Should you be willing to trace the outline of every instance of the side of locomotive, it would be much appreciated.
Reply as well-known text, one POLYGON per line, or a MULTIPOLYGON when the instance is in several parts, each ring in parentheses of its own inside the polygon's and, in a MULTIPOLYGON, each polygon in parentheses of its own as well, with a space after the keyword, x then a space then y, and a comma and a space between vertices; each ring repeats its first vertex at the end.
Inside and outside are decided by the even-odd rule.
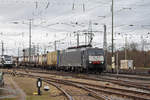
POLYGON ((67 49, 69 50, 64 50, 60 51, 59 60, 58 69, 63 70, 75 71, 76 70, 82 70, 83 66, 82 68, 82 61, 81 57, 82 53, 81 55, 82 51, 81 49, 70 49, 72 50, 67 49))
POLYGON ((95 48, 78 48, 76 49, 64 50, 60 52, 59 59, 58 69, 65 70, 73 71, 77 71, 84 72, 84 71, 89 72, 89 71, 96 72, 103 72, 101 71, 105 70, 105 64, 104 55, 104 51, 103 49, 95 48))

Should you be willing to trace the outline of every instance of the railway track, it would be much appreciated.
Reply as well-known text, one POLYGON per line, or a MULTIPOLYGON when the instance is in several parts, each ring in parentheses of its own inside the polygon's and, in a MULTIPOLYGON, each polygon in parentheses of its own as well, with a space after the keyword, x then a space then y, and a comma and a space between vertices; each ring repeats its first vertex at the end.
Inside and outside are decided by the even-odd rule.
POLYGON ((108 73, 104 73, 100 75, 102 75, 102 76, 115 77, 122 78, 135 79, 147 81, 150 81, 150 76, 149 78, 150 74, 148 75, 135 75, 121 74, 114 74, 108 73))
MULTIPOLYGON (((45 71, 47 72, 43 71, 45 72, 41 71, 35 71, 37 72, 33 71, 27 70, 30 72, 40 73, 47 74, 57 75, 70 76, 77 78, 91 80, 97 81, 101 81, 108 82, 116 84, 123 86, 132 87, 142 89, 149 91, 150 91, 150 86, 149 85, 150 83, 136 82, 119 79, 117 77, 117 80, 115 75, 115 79, 110 78, 103 76, 105 75, 100 76, 102 75, 91 75, 87 74, 86 76, 86 74, 82 74, 78 75, 70 73, 66 73, 60 72, 61 73, 53 72, 54 73, 49 72, 45 71)), ((121 78, 120 76, 119 78, 121 78)), ((129 76, 128 78, 130 78, 129 76)), ((137 79, 139 79, 138 77, 137 79)))
POLYGON ((55 87, 61 91, 67 98, 69 100, 74 100, 74 98, 62 88, 57 85, 56 84, 44 79, 43 80, 43 81, 55 87))
MULTIPOLYGON (((67 99, 68 100, 75 100, 71 95, 58 85, 54 83, 49 81, 50 80, 43 79, 41 80, 55 87, 62 92, 67 99)), ((20 74, 12 73, 7 73, 5 74, 9 74, 13 76, 17 76, 21 77, 30 76, 30 78, 39 78, 39 77, 31 75, 24 74, 18 73, 20 74)))
MULTIPOLYGON (((136 99, 141 100, 149 100, 150 93, 136 91, 125 89, 116 88, 105 86, 95 85, 87 83, 82 82, 78 82, 66 80, 59 79, 49 78, 50 77, 46 78, 50 80, 50 81, 62 83, 62 81, 66 83, 68 83, 68 82, 72 84, 78 84, 84 86, 85 89, 85 87, 94 91, 102 92, 112 94, 123 96, 125 96, 129 98, 132 98, 138 100, 136 99)), ((80 88, 84 88, 82 87, 80 86, 80 88)))
POLYGON ((129 81, 118 79, 114 79, 101 77, 100 79, 96 79, 96 80, 108 82, 116 84, 123 86, 132 87, 145 90, 150 91, 150 87, 146 85, 145 85, 142 83, 135 82, 129 81))
POLYGON ((88 95, 89 96, 95 98, 94 100, 96 99, 97 100, 112 100, 110 99, 104 95, 100 95, 96 92, 91 89, 88 88, 78 84, 72 83, 74 82, 69 82, 61 80, 57 80, 53 81, 53 80, 47 77, 43 77, 35 75, 28 74, 22 73, 10 73, 15 76, 17 76, 15 75, 22 77, 26 76, 34 78, 39 78, 39 77, 45 82, 54 86, 63 92, 68 99, 69 100, 75 100, 70 94, 63 89, 59 87, 61 86, 55 84, 60 84, 72 86, 82 89, 89 92, 88 95))
MULTIPOLYGON (((90 92, 90 96, 91 94, 92 96, 97 98, 97 97, 102 99, 99 100, 106 100, 107 97, 107 100, 108 100, 108 97, 104 96, 99 97, 99 95, 100 93, 115 95, 128 98, 128 99, 139 100, 148 100, 150 99, 149 94, 150 96, 150 92, 145 92, 137 91, 126 89, 116 88, 107 86, 103 86, 91 84, 82 82, 70 81, 68 80, 56 79, 49 77, 43 77, 41 78, 46 79, 48 81, 55 83, 63 84, 68 85, 72 85, 90 92)), ((27 74, 23 74, 22 72, 22 75, 27 75, 31 77, 34 77, 32 76, 36 77, 35 76, 36 75, 27 74)), ((42 76, 36 76, 37 77, 41 77, 42 76)), ((111 100, 110 97, 109 99, 111 100)), ((97 79, 96 81, 98 81, 97 79)), ((136 88, 138 88, 137 86, 136 88)))
MULTIPOLYGON (((66 82, 64 83, 68 83, 68 82, 72 84, 79 84, 84 86, 85 89, 85 87, 94 91, 102 92, 105 93, 118 95, 123 96, 125 96, 129 98, 135 99, 138 100, 136 99, 141 100, 149 100, 149 97, 150 93, 136 91, 124 89, 116 88, 105 86, 95 85, 87 83, 79 82, 64 80, 60 80, 51 78, 47 78, 51 81, 56 82, 56 81, 60 83, 63 83, 60 81, 66 82)), ((80 88, 84 88, 82 87, 80 86, 80 88)))

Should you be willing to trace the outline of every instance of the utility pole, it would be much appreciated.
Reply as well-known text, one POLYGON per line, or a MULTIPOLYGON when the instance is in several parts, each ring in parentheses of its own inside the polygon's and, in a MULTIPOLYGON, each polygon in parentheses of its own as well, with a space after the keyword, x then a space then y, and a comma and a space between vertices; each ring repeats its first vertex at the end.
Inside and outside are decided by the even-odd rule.
POLYGON ((33 52, 34 56, 36 53, 36 47, 37 46, 33 45, 33 52))
POLYGON ((116 59, 117 67, 117 76, 119 73, 119 51, 117 51, 116 59))
POLYGON ((36 53, 38 56, 39 52, 39 44, 37 44, 37 53, 36 53))
POLYGON ((46 54, 46 45, 44 45, 44 54, 46 54))
POLYGON ((85 37, 85 45, 87 45, 87 39, 88 33, 84 33, 85 37))
POLYGON ((126 34, 125 41, 125 60, 127 60, 127 36, 126 34))
POLYGON ((87 33, 85 33, 85 45, 87 45, 87 33))
POLYGON ((104 50, 107 50, 107 38, 106 29, 106 25, 104 25, 104 37, 103 46, 104 50))
POLYGON ((25 63, 25 49, 21 50, 23 51, 23 60, 25 63))
POLYGON ((141 36, 141 42, 142 46, 141 51, 144 51, 145 43, 144 38, 143 40, 143 36, 141 36))
POLYGON ((89 27, 88 31, 89 29, 88 34, 90 35, 88 39, 88 42, 90 46, 92 43, 93 36, 92 27, 92 23, 93 22, 89 21, 89 27))
POLYGON ((19 57, 19 46, 18 48, 18 59, 19 57))
POLYGON ((114 36, 113 38, 114 30, 114 0, 112 0, 112 9, 111 7, 112 15, 112 58, 114 54, 113 55, 114 51, 114 36))
POLYGON ((31 29, 32 19, 29 19, 29 64, 31 61, 31 29))
POLYGON ((56 41, 54 41, 54 45, 55 51, 57 50, 56 43, 56 41))
MULTIPOLYGON (((17 67, 19 64, 19 46, 18 48, 18 52, 17 63, 17 67)), ((24 56, 24 54, 22 55, 24 56)), ((24 52, 23 51, 23 53, 24 53, 24 52)), ((25 57, 23 57, 23 58, 24 58, 25 57)), ((23 61, 24 61, 24 60, 23 59, 23 61)))
POLYGON ((103 43, 104 41, 103 45, 105 58, 105 65, 107 69, 107 36, 106 29, 106 25, 104 25, 104 39, 103 43))
POLYGON ((79 45, 79 33, 77 33, 77 48, 79 45))
POLYGON ((146 41, 145 41, 143 36, 141 36, 141 42, 142 40, 141 44, 142 42, 142 48, 141 49, 144 54, 144 60, 145 58, 144 63, 144 68, 146 65, 146 56, 145 45, 146 41))
POLYGON ((114 36, 113 38, 114 30, 114 0, 112 0, 111 13, 112 11, 112 73, 113 73, 115 68, 115 64, 114 51, 114 36))
POLYGON ((3 41, 1 41, 2 45, 2 55, 1 55, 3 58, 4 54, 4 45, 3 41))

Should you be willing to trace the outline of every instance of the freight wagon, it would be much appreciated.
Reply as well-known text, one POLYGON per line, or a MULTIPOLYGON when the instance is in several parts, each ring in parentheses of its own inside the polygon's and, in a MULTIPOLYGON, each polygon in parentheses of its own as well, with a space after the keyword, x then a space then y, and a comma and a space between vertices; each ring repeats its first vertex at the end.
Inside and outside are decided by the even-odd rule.
POLYGON ((54 52, 49 52, 47 55, 47 63, 48 69, 56 69, 59 63, 59 55, 60 51, 52 51, 54 52))

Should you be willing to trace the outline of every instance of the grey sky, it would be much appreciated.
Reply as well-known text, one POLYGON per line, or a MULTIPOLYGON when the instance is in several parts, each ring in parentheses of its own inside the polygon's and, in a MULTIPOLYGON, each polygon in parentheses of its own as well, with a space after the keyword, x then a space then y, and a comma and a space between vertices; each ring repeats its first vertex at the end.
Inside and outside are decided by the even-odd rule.
MULTIPOLYGON (((108 40, 109 44, 111 43, 110 38, 111 40, 111 0, 31 0, 0 0, 0 29, 1 35, 0 40, 4 41, 5 45, 6 53, 13 55, 17 55, 17 48, 19 47, 20 49, 27 48, 29 44, 28 43, 29 27, 28 22, 29 24, 29 19, 33 19, 32 32, 32 40, 33 44, 39 44, 43 48, 47 46, 51 46, 47 49, 55 50, 51 42, 54 42, 56 40, 63 39, 63 44, 59 44, 58 49, 64 49, 68 46, 75 45, 76 38, 73 33, 74 31, 83 30, 87 30, 89 27, 89 21, 92 21, 92 30, 97 31, 103 31, 103 24, 107 24, 108 40), (15 21, 18 24, 14 24, 15 21)), ((119 43, 123 45, 124 41, 124 34, 128 34, 129 37, 136 42, 140 42, 140 36, 149 32, 150 24, 149 17, 150 19, 150 11, 149 13, 150 5, 150 0, 114 0, 115 14, 114 18, 115 22, 114 24, 115 26, 115 44, 119 43), (121 33, 121 36, 118 36, 117 33, 121 33)), ((103 39, 103 33, 95 33, 93 44, 97 46, 102 47, 103 39)), ((81 36, 80 40, 83 44, 84 40, 84 36, 81 36)))

